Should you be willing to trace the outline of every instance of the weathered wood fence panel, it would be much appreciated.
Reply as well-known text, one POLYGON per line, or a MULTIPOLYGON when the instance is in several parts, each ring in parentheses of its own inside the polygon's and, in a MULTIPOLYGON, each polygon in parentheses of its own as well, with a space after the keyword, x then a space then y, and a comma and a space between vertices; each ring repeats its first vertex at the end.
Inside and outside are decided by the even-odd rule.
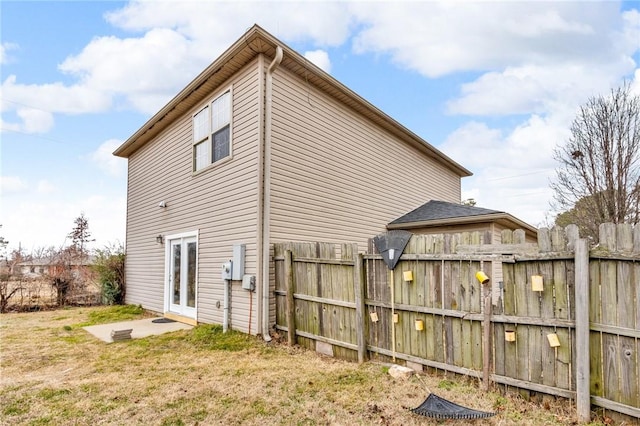
MULTIPOLYGON (((577 397, 576 310, 576 280, 574 252, 578 236, 576 227, 540 229, 538 248, 525 243, 523 231, 503 231, 501 245, 482 244, 489 239, 483 233, 466 233, 451 235, 413 235, 393 272, 370 246, 370 254, 357 255, 357 245, 336 245, 324 243, 281 243, 274 246, 276 286, 277 328, 288 331, 299 345, 331 355, 362 362, 367 356, 387 361, 395 359, 480 378, 526 390, 573 398, 577 397), (483 303, 483 287, 475 277, 477 271, 491 271, 492 262, 501 262, 503 282, 498 283, 499 294, 486 309, 483 303), (532 277, 541 277, 542 291, 534 290, 532 277), (483 324, 490 324, 485 336, 483 324), (284 270, 292 270, 289 279, 284 270)), ((601 244, 590 252, 584 281, 590 330, 584 351, 591 355, 586 369, 592 404, 640 418, 640 227, 606 225, 601 227, 601 244)))
POLYGON ((600 245, 591 252, 590 273, 590 328, 591 384, 592 403, 607 408, 634 416, 640 417, 640 330, 640 250, 638 225, 635 230, 636 235, 634 247, 633 229, 628 225, 603 224, 600 229, 600 245))
POLYGON ((292 317, 295 324, 295 340, 301 346, 346 359, 357 360, 357 337, 355 289, 353 272, 358 245, 346 244, 339 246, 327 243, 282 243, 274 245, 274 252, 276 283, 276 324, 283 330, 289 331, 288 324, 292 317), (287 304, 288 286, 286 274, 285 255, 287 251, 291 253, 291 277, 294 291, 292 307, 287 304), (341 257, 336 257, 339 248, 341 257))

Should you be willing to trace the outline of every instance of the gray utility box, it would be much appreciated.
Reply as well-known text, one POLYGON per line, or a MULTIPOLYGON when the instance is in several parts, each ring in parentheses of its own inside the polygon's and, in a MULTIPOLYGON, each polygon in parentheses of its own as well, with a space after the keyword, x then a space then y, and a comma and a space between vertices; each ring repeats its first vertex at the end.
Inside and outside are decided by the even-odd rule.
POLYGON ((256 277, 253 275, 244 275, 242 281, 242 288, 245 290, 251 291, 255 291, 255 285, 256 277))
POLYGON ((237 281, 242 280, 245 272, 245 256, 246 244, 233 244, 233 255, 232 262, 233 264, 231 272, 231 280, 237 281))

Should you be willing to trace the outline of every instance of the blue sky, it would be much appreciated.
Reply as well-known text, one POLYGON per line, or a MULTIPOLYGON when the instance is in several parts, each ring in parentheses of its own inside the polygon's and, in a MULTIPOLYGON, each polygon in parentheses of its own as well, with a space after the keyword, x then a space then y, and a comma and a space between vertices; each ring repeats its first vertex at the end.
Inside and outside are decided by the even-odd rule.
POLYGON ((604 94, 627 78, 640 95, 640 6, 638 2, 304 2, 130 2, 108 1, 43 2, 39 1, 0 1, 1 193, 0 234, 10 241, 11 249, 20 245, 28 252, 36 248, 63 245, 77 215, 86 214, 97 248, 117 241, 124 242, 126 209, 126 161, 113 157, 110 153, 252 25, 257 23, 314 62, 347 86, 473 172, 474 176, 463 179, 463 198, 475 198, 478 206, 505 211, 538 227, 551 217, 549 180, 554 176, 553 147, 566 140, 577 108, 591 96, 604 94))

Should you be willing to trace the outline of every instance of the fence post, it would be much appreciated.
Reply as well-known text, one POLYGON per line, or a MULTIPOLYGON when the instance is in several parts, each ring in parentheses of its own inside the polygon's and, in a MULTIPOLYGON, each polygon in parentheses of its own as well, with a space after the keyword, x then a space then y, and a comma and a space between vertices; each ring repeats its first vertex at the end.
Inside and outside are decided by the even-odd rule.
POLYGON ((578 420, 581 422, 590 422, 590 354, 589 335, 590 331, 589 318, 589 258, 588 243, 587 239, 582 238, 576 241, 575 250, 575 301, 576 357, 576 405, 578 420))
POLYGON ((490 281, 486 283, 482 284, 484 301, 483 335, 483 386, 485 390, 488 390, 490 385, 491 361, 492 346, 491 335, 492 303, 491 286, 490 281))
POLYGON ((296 335, 295 312, 294 287, 293 266, 292 251, 287 249, 284 253, 284 272, 285 286, 287 291, 286 296, 288 344, 291 346, 297 344, 296 335))
POLYGON ((366 330, 367 324, 364 319, 365 307, 365 283, 363 269, 363 264, 364 262, 362 254, 357 254, 354 259, 354 278, 356 313, 356 329, 358 352, 358 362, 363 363, 366 358, 367 349, 366 344, 366 330))

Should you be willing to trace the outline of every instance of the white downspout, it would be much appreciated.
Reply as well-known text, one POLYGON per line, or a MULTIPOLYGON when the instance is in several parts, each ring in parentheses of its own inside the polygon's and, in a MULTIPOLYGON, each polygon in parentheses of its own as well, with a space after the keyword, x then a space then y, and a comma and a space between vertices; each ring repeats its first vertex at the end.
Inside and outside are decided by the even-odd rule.
POLYGON ((269 311, 270 299, 269 287, 270 283, 269 269, 270 229, 270 191, 271 153, 272 125, 271 127, 272 109, 272 96, 273 74, 282 61, 283 55, 283 51, 281 47, 277 45, 275 57, 269 66, 266 75, 265 100, 265 117, 264 160, 265 164, 264 169, 264 197, 263 208, 262 263, 262 283, 263 287, 262 296, 262 333, 264 341, 270 341, 269 327, 270 309, 269 311))

